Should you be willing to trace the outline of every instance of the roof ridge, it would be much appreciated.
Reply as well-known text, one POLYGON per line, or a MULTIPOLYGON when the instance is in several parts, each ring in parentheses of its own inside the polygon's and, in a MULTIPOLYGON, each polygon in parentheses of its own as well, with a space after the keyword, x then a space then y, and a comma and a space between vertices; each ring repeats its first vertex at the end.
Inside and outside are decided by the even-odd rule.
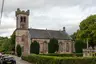
MULTIPOLYGON (((47 30, 45 29, 41 29, 29 28, 30 31, 30 29, 37 30, 47 30)), ((58 30, 54 30, 49 29, 49 30, 46 31, 60 31, 58 30)))

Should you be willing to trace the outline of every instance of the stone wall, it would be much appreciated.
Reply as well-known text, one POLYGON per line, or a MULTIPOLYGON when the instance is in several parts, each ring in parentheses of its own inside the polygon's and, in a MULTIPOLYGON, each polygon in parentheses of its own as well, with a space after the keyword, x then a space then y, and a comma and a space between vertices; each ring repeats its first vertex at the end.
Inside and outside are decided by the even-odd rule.
MULTIPOLYGON (((74 43, 70 40, 58 40, 59 46, 59 51, 57 53, 63 54, 64 53, 72 53, 73 48, 71 47, 73 47, 72 43, 74 43)), ((33 39, 31 40, 32 42, 35 41, 39 42, 40 46, 40 53, 44 53, 44 54, 48 53, 48 44, 50 40, 51 39, 33 39), (46 44, 43 42, 47 42, 47 44, 46 44)))
POLYGON ((22 48, 22 55, 26 55, 30 54, 30 41, 28 33, 29 35, 29 31, 27 30, 17 30, 15 31, 16 35, 16 43, 15 48, 17 45, 17 43, 18 45, 19 43, 22 48))

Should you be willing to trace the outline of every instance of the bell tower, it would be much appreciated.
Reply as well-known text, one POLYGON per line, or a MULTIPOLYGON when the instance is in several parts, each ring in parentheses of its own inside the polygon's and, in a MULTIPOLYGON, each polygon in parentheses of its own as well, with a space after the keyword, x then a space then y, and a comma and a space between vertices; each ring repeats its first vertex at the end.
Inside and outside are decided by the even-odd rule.
POLYGON ((29 16, 29 10, 25 11, 22 11, 18 8, 16 12, 16 16, 17 24, 16 22, 17 27, 16 25, 17 29, 19 28, 20 29, 28 29, 28 22, 29 18, 28 20, 29 16))
MULTIPOLYGON (((21 47, 22 49, 22 54, 23 56, 31 54, 30 53, 30 42, 29 35, 28 26, 29 20, 28 22, 29 18, 29 10, 25 11, 24 10, 22 11, 18 8, 16 12, 15 11, 16 19, 16 29, 15 33, 16 37, 16 42, 15 47, 17 47, 18 43, 21 47)), ((17 54, 16 51, 14 52, 17 54)), ((16 48, 14 49, 16 50, 16 48)))

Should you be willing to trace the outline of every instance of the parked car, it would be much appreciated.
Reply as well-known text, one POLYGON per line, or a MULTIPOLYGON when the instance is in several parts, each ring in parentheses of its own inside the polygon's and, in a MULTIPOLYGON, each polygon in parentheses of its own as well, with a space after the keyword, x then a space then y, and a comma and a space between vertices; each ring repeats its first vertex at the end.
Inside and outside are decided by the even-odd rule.
POLYGON ((2 53, 0 53, 0 58, 2 55, 2 53))
POLYGON ((16 64, 16 60, 12 57, 10 57, 2 56, 1 61, 0 63, 3 64, 16 64))

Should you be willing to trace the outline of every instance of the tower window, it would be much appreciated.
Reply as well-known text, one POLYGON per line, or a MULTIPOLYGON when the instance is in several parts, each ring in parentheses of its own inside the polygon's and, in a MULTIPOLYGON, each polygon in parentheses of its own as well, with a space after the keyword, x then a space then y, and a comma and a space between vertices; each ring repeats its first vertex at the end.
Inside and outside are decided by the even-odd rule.
POLYGON ((22 22, 23 22, 23 18, 22 15, 20 19, 21 21, 22 22))
POLYGON ((26 17, 23 17, 24 22, 26 22, 26 17))
POLYGON ((26 17, 22 16, 24 17, 21 16, 20 20, 21 18, 21 22, 26 22, 26 17))

